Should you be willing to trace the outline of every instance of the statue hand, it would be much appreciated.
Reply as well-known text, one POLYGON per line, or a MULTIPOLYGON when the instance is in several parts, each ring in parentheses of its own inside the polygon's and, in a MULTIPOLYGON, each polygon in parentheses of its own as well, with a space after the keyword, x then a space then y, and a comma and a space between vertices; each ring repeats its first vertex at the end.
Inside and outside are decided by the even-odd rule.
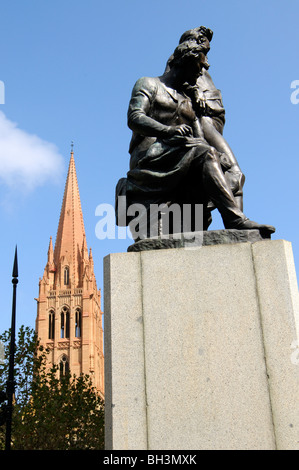
POLYGON ((204 115, 206 110, 206 104, 204 100, 200 99, 198 99, 195 106, 196 108, 196 112, 198 116, 204 115))
POLYGON ((169 129, 168 133, 169 137, 176 136, 192 136, 193 134, 193 132, 192 127, 186 124, 183 124, 175 126, 170 126, 169 129))

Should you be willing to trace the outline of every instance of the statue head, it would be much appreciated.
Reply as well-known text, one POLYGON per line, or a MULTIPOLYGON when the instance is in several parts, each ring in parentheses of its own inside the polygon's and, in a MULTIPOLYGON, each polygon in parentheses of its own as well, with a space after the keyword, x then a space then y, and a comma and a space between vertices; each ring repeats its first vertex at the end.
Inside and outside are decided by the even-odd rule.
POLYGON ((169 62, 169 68, 172 69, 176 68, 180 70, 180 74, 184 76, 187 82, 191 85, 195 85, 196 82, 203 68, 208 68, 209 66, 206 56, 206 47, 195 40, 189 39, 191 40, 185 41, 177 46, 169 62))
POLYGON ((189 31, 184 32, 180 39, 179 44, 180 44, 185 41, 190 40, 195 40, 198 42, 202 42, 206 39, 209 43, 212 39, 213 35, 213 31, 203 26, 201 26, 196 28, 188 30, 189 31))
MULTIPOLYGON (((200 52, 206 55, 210 49, 210 42, 213 36, 213 31, 203 26, 201 26, 184 32, 180 39, 179 44, 175 51, 168 60, 165 72, 168 70, 175 64, 174 59, 175 53, 178 58, 181 54, 184 55, 184 51, 188 55, 187 48, 195 50, 197 45, 200 49, 200 52)), ((209 65, 206 58, 206 63, 205 68, 208 69, 209 65)), ((194 53, 190 52, 188 56, 190 56, 194 53)))

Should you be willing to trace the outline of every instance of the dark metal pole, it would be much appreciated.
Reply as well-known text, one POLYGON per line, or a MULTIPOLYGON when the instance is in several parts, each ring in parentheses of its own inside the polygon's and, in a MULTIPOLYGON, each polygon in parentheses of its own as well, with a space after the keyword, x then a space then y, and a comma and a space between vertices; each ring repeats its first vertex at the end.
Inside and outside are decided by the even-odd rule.
POLYGON ((6 431, 6 435, 5 450, 11 450, 11 434, 12 420, 13 398, 15 389, 14 374, 15 345, 15 340, 16 306, 16 292, 18 281, 18 269, 17 250, 17 246, 15 250, 15 255, 12 275, 13 293, 12 309, 11 332, 10 345, 9 368, 9 372, 6 391, 7 395, 8 404, 7 408, 6 431))

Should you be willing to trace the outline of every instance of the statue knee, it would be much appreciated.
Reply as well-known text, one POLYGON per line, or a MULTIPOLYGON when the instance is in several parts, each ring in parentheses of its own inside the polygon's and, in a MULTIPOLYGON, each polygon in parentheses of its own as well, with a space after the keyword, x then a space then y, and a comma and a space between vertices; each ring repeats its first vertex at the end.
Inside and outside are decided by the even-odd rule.
POLYGON ((233 193, 235 196, 239 196, 243 195, 243 188, 245 181, 245 175, 243 174, 239 168, 233 168, 232 166, 232 168, 228 170, 225 174, 227 180, 233 193))
POLYGON ((211 147, 207 153, 206 153, 205 157, 205 161, 208 162, 215 162, 219 163, 218 153, 215 148, 211 147))

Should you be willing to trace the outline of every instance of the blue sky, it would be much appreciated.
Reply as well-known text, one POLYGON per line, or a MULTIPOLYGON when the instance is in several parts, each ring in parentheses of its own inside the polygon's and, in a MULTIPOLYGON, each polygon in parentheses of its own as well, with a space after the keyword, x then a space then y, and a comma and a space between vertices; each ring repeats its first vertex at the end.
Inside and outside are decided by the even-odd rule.
MULTIPOLYGON (((19 279, 17 303, 17 323, 34 327, 39 277, 43 276, 50 234, 55 239, 70 153, 70 143, 74 140, 74 152, 88 245, 92 247, 98 286, 103 289, 103 257, 110 253, 125 251, 132 240, 98 240, 94 232, 99 218, 95 216, 96 207, 103 203, 114 203, 115 183, 127 173, 129 160, 128 147, 131 133, 126 124, 126 114, 132 88, 139 76, 160 76, 183 31, 203 24, 214 31, 209 58, 210 72, 217 87, 221 89, 226 112, 224 135, 232 148, 246 177, 244 203, 244 212, 251 219, 276 226, 277 231, 272 238, 292 241, 297 271, 299 264, 298 216, 299 172, 299 104, 291 103, 291 83, 299 79, 299 1, 186 0, 182 2, 177 0, 111 0, 107 2, 100 0, 2 0, 0 26, 1 56, 0 81, 5 85, 5 103, 0 105, 0 218, 2 227, 0 249, 0 278, 1 294, 0 333, 10 326, 12 285, 11 276, 15 244, 19 253, 19 279)), ((215 220, 211 228, 220 229, 223 225, 214 212, 215 220)))

